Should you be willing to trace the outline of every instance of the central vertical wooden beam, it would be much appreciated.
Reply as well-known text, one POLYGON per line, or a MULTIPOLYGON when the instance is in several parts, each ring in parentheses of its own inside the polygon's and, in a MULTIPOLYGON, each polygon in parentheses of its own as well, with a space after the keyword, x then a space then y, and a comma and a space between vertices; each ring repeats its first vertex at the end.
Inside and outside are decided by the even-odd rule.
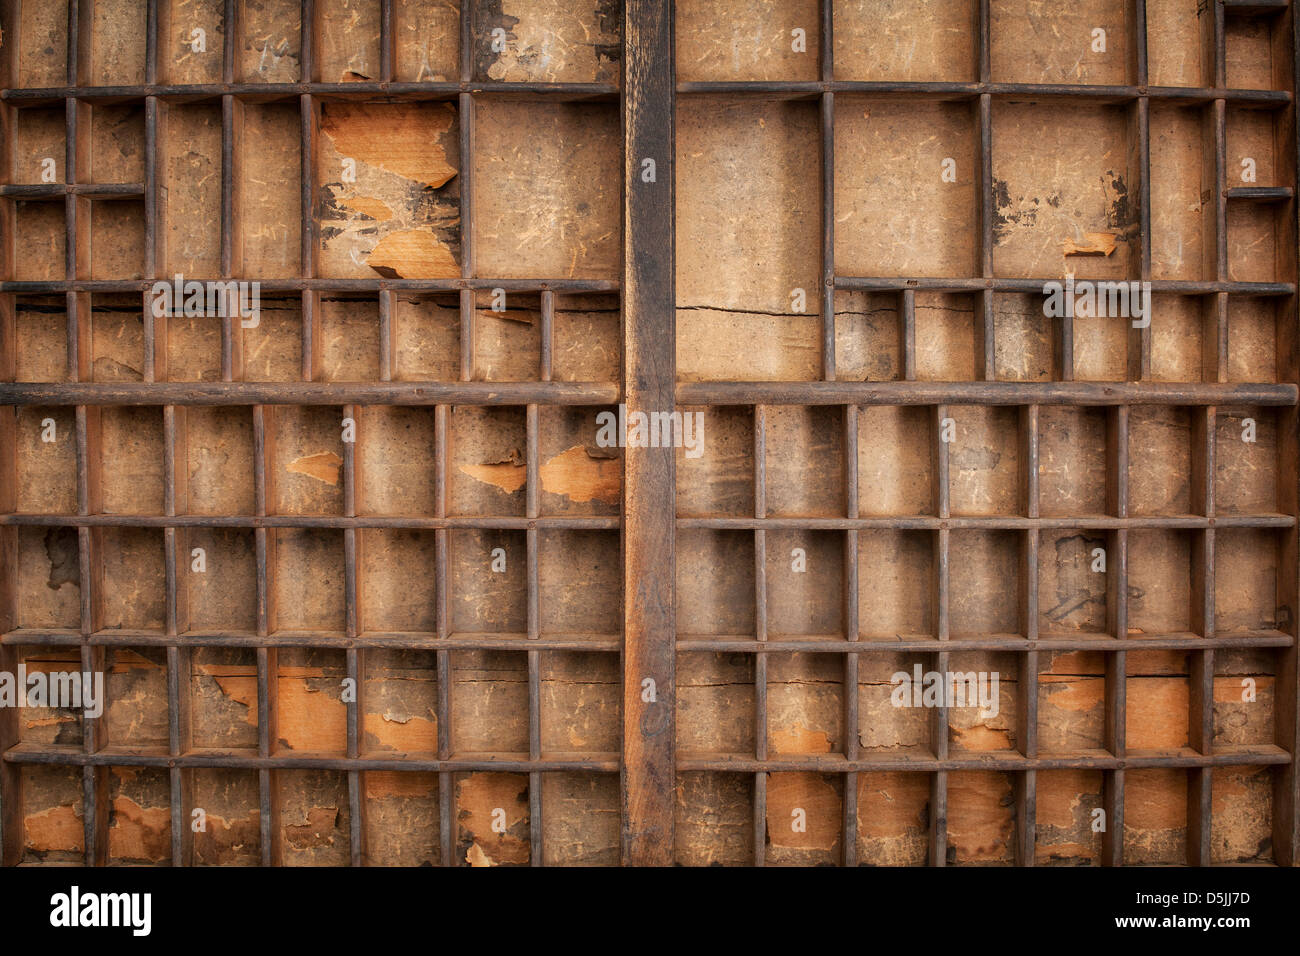
MULTIPOLYGON (((672 861, 675 776, 675 554, 675 471, 674 448, 625 448, 624 454, 622 561, 624 629, 622 805, 621 854, 624 865, 670 865, 672 861)), ((673 412, 675 408, 674 110, 673 3, 660 0, 626 0, 624 21, 623 134, 624 139, 623 290, 624 401, 629 412, 673 412)))

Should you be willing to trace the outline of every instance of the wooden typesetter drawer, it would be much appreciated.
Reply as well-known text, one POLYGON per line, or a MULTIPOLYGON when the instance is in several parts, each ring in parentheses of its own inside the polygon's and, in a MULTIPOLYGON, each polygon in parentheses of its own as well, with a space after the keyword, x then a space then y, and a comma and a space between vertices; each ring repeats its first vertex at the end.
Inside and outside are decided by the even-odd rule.
POLYGON ((0 709, 0 840, 5 864, 523 865, 560 864, 1121 865, 1297 862, 1297 190, 1296 21, 1287 0, 570 0, 4 0, 1 19, 0 675, 102 677, 101 707, 52 699, 0 709))

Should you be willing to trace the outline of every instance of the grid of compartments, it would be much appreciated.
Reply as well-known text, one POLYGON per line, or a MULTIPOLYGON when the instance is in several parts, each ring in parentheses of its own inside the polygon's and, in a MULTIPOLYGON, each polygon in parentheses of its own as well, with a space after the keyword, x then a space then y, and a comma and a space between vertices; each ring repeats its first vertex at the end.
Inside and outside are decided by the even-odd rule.
POLYGON ((687 864, 1020 864, 1293 863, 1296 858, 1296 150, 1293 6, 1284 2, 966 0, 677 2, 677 376, 680 408, 702 414, 708 454, 677 457, 676 861, 687 864), (1151 282, 1150 320, 1046 315, 1044 282, 1074 279, 1151 282), (897 674, 1000 675, 984 706, 961 696, 929 706, 896 706, 897 674))
POLYGON ((617 401, 621 379, 621 6, 593 0, 572 4, 410 0, 25 0, 4 4, 2 378, 19 398, 0 415, 1 670, 105 672, 106 703, 94 718, 74 709, 6 710, 0 728, 5 863, 533 865, 618 862, 621 726, 620 451, 595 446, 595 415, 617 401), (173 279, 259 281, 258 316, 155 314, 151 285, 173 279))

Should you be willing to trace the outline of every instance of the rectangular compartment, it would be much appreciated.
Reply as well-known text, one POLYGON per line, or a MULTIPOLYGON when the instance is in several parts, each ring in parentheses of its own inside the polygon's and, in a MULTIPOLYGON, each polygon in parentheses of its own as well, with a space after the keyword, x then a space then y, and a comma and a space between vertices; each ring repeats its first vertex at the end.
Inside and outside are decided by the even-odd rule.
POLYGON ((578 0, 566 4, 558 0, 506 1, 477 5, 472 53, 474 78, 480 81, 555 83, 594 83, 617 84, 621 77, 622 9, 608 0, 578 0))
POLYGON ((296 751, 340 755, 346 752, 347 730, 347 704, 343 699, 344 679, 347 675, 345 652, 319 648, 283 648, 278 651, 276 674, 276 739, 272 745, 276 752, 296 751))
POLYGON ((242 147, 237 166, 238 180, 235 191, 238 203, 235 214, 238 242, 234 251, 239 260, 235 274, 258 278, 281 278, 299 275, 302 269, 301 148, 301 124, 299 104, 291 102, 239 103, 236 118, 241 127, 238 142, 242 147))
POLYGON ((938 5, 922 0, 833 0, 835 79, 855 81, 957 82, 977 80, 976 28, 980 5, 969 0, 958 0, 938 5))
POLYGON ((523 532, 492 530, 455 530, 448 533, 449 589, 448 600, 449 626, 453 632, 518 634, 527 632, 527 565, 526 536, 523 532))
POLYGON ((211 748, 255 751, 258 745, 258 708, 257 651, 251 648, 196 647, 191 652, 186 685, 181 692, 189 695, 190 719, 193 746, 198 749, 211 748))

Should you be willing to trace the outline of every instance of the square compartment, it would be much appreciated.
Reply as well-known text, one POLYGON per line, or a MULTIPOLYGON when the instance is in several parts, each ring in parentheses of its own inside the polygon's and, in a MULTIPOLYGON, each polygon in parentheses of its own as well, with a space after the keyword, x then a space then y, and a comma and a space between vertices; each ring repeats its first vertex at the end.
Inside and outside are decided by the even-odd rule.
MULTIPOLYGON (((139 41, 148 34, 147 0, 102 0, 91 5, 88 18, 90 22, 80 27, 89 33, 89 56, 78 64, 79 84, 92 86, 121 86, 140 85, 145 82, 145 44, 139 41)), ((80 41, 85 44, 84 32, 80 41)))
POLYGON ((40 3, 30 2, 18 6, 16 66, 15 86, 29 88, 45 88, 66 86, 68 79, 67 59, 68 41, 68 0, 49 0, 40 3))
POLYGON ((345 628, 344 589, 344 534, 336 529, 308 529, 278 528, 273 530, 274 544, 273 578, 271 583, 274 617, 271 625, 274 630, 342 632, 345 628))
POLYGON ((525 774, 478 772, 454 776, 456 835, 455 858, 479 866, 528 866, 531 858, 531 834, 529 776, 525 774), (504 832, 500 831, 504 820, 504 832))
POLYGON ((1275 862, 1271 826, 1274 810, 1274 775, 1267 766, 1216 767, 1213 777, 1212 811, 1210 843, 1210 862, 1215 865, 1267 865, 1275 862))
POLYGON ((436 510, 437 473, 435 412, 432 408, 371 406, 359 409, 357 456, 358 480, 357 511, 363 515, 398 515, 431 516, 436 510))
POLYGON ((872 0, 834 0, 833 59, 836 79, 853 81, 960 82, 977 80, 975 41, 979 5, 969 0, 956 0, 938 6, 923 0, 893 0, 885 5, 872 0))
POLYGON ((1188 772, 1181 769, 1137 769, 1126 772, 1124 793, 1123 844, 1124 863, 1128 865, 1187 865, 1188 772))
POLYGON ((766 514, 772 517, 816 516, 832 517, 845 515, 846 499, 844 487, 844 412, 835 406, 777 406, 766 407, 766 514))
POLYGON ((448 477, 449 513, 455 515, 523 515, 525 511, 527 471, 526 460, 526 422, 523 408, 507 406, 492 407, 461 406, 452 408, 449 417, 450 438, 448 477))
POLYGON ((539 591, 539 628, 546 633, 573 633, 619 635, 622 629, 620 590, 622 569, 619 535, 616 531, 548 530, 540 532, 538 561, 539 591))
MULTIPOLYGON (((1205 344, 1216 342, 1215 296, 1153 295, 1151 299, 1152 317, 1150 329, 1151 353, 1151 380, 1161 382, 1201 382, 1206 379, 1205 344)), ((1210 364, 1208 378, 1214 378, 1214 367, 1210 364)))
POLYGON ((917 292, 914 303, 916 380, 948 382, 974 381, 982 377, 984 369, 980 343, 983 335, 983 315, 979 297, 974 296, 931 292, 917 292))
POLYGON ((454 82, 459 80, 460 12, 458 4, 442 0, 405 0, 394 7, 394 79, 400 82, 454 82))
POLYGON ((1284 306, 1278 299, 1230 296, 1228 302, 1228 380, 1233 382, 1262 383, 1278 382, 1280 357, 1285 365, 1284 346, 1279 339, 1279 330, 1285 327, 1284 306))
POLYGON ((1283 438, 1276 408, 1219 408, 1215 418, 1215 467, 1214 496, 1216 513, 1225 515, 1248 514, 1274 514, 1279 512, 1279 441, 1283 438))
POLYGON ((557 381, 615 382, 619 380, 622 368, 622 327, 618 296, 602 294, 556 296, 554 302, 552 357, 552 378, 557 381))
POLYGON ((858 774, 857 833, 857 854, 860 865, 877 866, 925 866, 929 852, 929 815, 931 776, 927 773, 883 771, 858 774))
POLYGON ((320 45, 316 57, 316 82, 337 83, 383 80, 380 69, 381 4, 376 0, 319 0, 316 9, 315 35, 320 45))
POLYGON ((1128 623, 1130 635, 1186 634, 1191 628, 1193 533, 1189 532, 1143 529, 1130 531, 1128 538, 1128 594, 1129 610, 1128 623))
POLYGON ((1042 516, 1065 516, 1104 515, 1107 511, 1107 488, 1110 472, 1107 451, 1108 411, 1103 408, 1048 405, 1039 409, 1039 505, 1042 516))
POLYGON ((1039 532, 1038 573, 1038 627, 1041 635, 1058 634, 1069 636, 1105 635, 1108 627, 1108 596, 1110 592, 1110 576, 1119 572, 1111 563, 1115 558, 1106 532, 1099 531, 1050 529, 1039 532))
MULTIPOLYGON (((1128 279, 1132 271, 1137 237, 1130 234, 1137 219, 1136 203, 1130 198, 1138 180, 1134 156, 1130 154, 1132 117, 1129 109, 1119 106, 996 102, 992 112, 994 199, 994 271, 996 276, 1022 278, 1062 277, 1073 272, 1078 278, 1128 279), (1103 255, 1075 251, 1109 245, 1114 240, 1113 252, 1103 255)), ((1119 36, 1111 32, 1111 43, 1119 42, 1119 36)), ((1086 44, 1086 33, 1078 41, 1086 44)))
POLYGON ((189 695, 189 717, 193 748, 200 749, 242 750, 255 752, 259 742, 258 723, 258 682, 257 651, 251 648, 194 647, 189 653, 188 686, 183 686, 180 693, 189 695))
POLYGON ((267 431, 271 438, 268 454, 268 500, 276 514, 341 515, 343 510, 343 475, 342 408, 326 406, 283 406, 267 410, 267 431))
POLYGON ((237 80, 250 83, 295 83, 301 81, 301 4, 292 0, 244 0, 240 36, 243 48, 236 50, 236 64, 237 80))
POLYGON ((1224 32, 1226 83, 1228 89, 1285 90, 1291 87, 1293 54, 1290 18, 1276 11, 1265 11, 1265 15, 1236 16, 1231 7, 1225 6, 1224 32))
MULTIPOLYGON (((84 743, 84 712, 82 707, 33 707, 29 705, 23 708, 17 722, 18 743, 46 747, 82 747, 84 743)), ((28 675, 43 674, 50 680, 62 679, 64 675, 82 673, 80 650, 75 646, 21 647, 16 649, 17 662, 26 669, 28 675)), ((81 703, 85 704, 84 685, 81 703)))
POLYGON ((946 708, 947 734, 951 753, 959 757, 979 753, 1007 755, 1018 752, 1020 742, 1017 735, 1019 700, 1019 673, 1021 658, 1019 654, 978 651, 959 651, 951 654, 947 671, 953 705, 946 708))
POLYGON ((276 674, 276 730, 278 737, 273 743, 273 750, 279 754, 289 751, 326 754, 342 754, 346 750, 347 704, 342 700, 343 682, 347 675, 346 658, 344 651, 318 648, 283 648, 278 651, 276 674))
POLYGON ((182 587, 186 620, 179 622, 182 628, 192 631, 222 631, 255 632, 257 627, 258 591, 255 534, 251 528, 205 528, 195 527, 179 531, 177 536, 180 552, 177 556, 178 574, 182 587))
POLYGON ((1037 724, 1038 746, 1040 754, 1076 756, 1105 753, 1106 692, 1104 652, 1074 651, 1048 654, 1040 660, 1037 695, 1038 713, 1037 724))
POLYGON ((539 295, 524 293, 508 293, 503 290, 478 290, 475 295, 476 306, 473 323, 473 379, 481 381, 535 381, 540 379, 541 345, 541 308, 539 295))
POLYGON ((947 863, 959 865, 1010 865, 1014 862, 1015 790, 1012 774, 983 771, 955 771, 949 773, 947 779, 947 863))
POLYGON ((755 754, 755 655, 742 654, 689 652, 679 643, 676 678, 676 719, 678 752, 755 754))
POLYGON ((166 380, 176 382, 217 382, 222 380, 223 320, 213 315, 196 316, 169 316, 154 320, 156 338, 161 338, 158 358, 164 361, 163 369, 166 380))
POLYGON ((1291 610, 1280 605, 1280 573, 1284 573, 1284 555, 1277 530, 1261 528, 1221 528, 1215 532, 1215 591, 1215 634, 1284 630, 1291 610))
POLYGON ((1104 772, 1095 770, 1072 769, 1055 771, 1041 771, 1036 775, 1035 816, 1035 866, 1061 866, 1100 865, 1103 846, 1103 834, 1093 830, 1095 812, 1103 808, 1104 772))
POLYGON ((135 865, 157 866, 172 863, 170 773, 166 768, 110 767, 102 771, 107 778, 107 862, 108 866, 135 865))
POLYGON ((347 866, 350 861, 350 808, 348 775, 344 772, 316 770, 281 770, 274 775, 272 785, 278 787, 278 820, 272 824, 280 829, 278 844, 283 866, 347 866))
POLYGON ((301 381, 303 377, 303 338, 302 299, 298 297, 263 297, 260 302, 258 321, 255 326, 244 328, 242 321, 235 340, 239 343, 243 381, 301 381))
POLYGON ((618 775, 605 773, 553 772, 541 775, 542 800, 546 810, 542 819, 545 866, 613 866, 620 862, 620 788, 618 775))
POLYGON ((858 511, 861 516, 935 515, 934 463, 935 447, 932 409, 918 406, 864 406, 858 412, 858 511))
MULTIPOLYGON (((835 312, 835 345, 836 379, 840 381, 887 381, 902 380, 904 375, 904 329, 900 314, 900 294, 893 292, 838 291, 834 292, 835 312)), ((810 354, 808 359, 815 363, 818 355, 810 354)), ((814 367, 810 374, 817 374, 814 367)))
POLYGON ((1160 87, 1206 87, 1214 84, 1206 77, 1212 73, 1213 19, 1201 16, 1199 0, 1146 0, 1147 53, 1149 66, 1149 85, 1160 87))
POLYGON ((1057 373, 1059 321, 1045 316, 1043 297, 1037 294, 995 293, 993 297, 994 351, 995 380, 1007 381, 1051 382, 1057 373))
POLYGON ((19 526, 15 532, 17 541, 16 592, 16 626, 20 628, 61 629, 80 630, 81 583, 78 530, 70 526, 47 527, 19 526))
POLYGON ((955 425, 955 436, 949 447, 949 474, 951 511, 953 515, 1012 515, 1021 513, 1022 478, 1020 414, 1018 408, 998 406, 953 406, 947 410, 955 425))
POLYGON ((1274 648, 1243 648, 1219 651, 1215 657, 1213 720, 1214 734, 1212 745, 1216 752, 1231 751, 1236 748, 1274 745, 1278 691, 1285 692, 1277 683, 1279 656, 1274 648))
MULTIPOLYGON (((437 754, 439 733, 438 718, 439 676, 436 651, 367 649, 364 658, 364 683, 360 732, 362 751, 367 754, 437 754)), ((402 773, 391 775, 401 779, 388 782, 385 791, 412 775, 402 773)), ((400 790, 387 795, 400 796, 400 790)), ((434 793, 438 789, 435 778, 434 793)))
POLYGON ((950 540, 949 618, 952 638, 1022 635, 1019 605, 1022 536, 1014 532, 953 531, 950 540))
POLYGON ((527 561, 526 536, 523 532, 496 530, 453 530, 448 534, 450 584, 448 597, 451 631, 459 633, 503 633, 516 635, 527 632, 527 561))
POLYGON ((835 265, 838 273, 857 276, 966 277, 976 272, 977 241, 978 115, 964 102, 901 102, 848 96, 837 102, 835 136, 836 165, 835 186, 835 265))
POLYGON ((394 292, 392 296, 393 379, 399 381, 460 381, 460 321, 459 298, 455 293, 436 295, 415 295, 394 292))
POLYGON ((14 320, 15 354, 15 382, 62 382, 69 380, 68 357, 68 334, 66 298, 61 295, 37 296, 18 296, 11 298, 14 320))
POLYGON ((525 652, 495 650, 451 651, 451 748, 457 753, 527 754, 529 749, 528 658, 525 652))
POLYGON ((221 83, 226 26, 223 0, 163 0, 158 6, 159 23, 158 50, 159 69, 163 83, 180 85, 221 83))
POLYGON ((766 533, 767 626, 770 634, 796 636, 830 636, 838 639, 844 637, 843 602, 835 599, 845 593, 844 568, 845 536, 842 532, 820 531, 771 530, 766 533))
POLYGON ((679 638, 684 635, 741 635, 748 637, 755 633, 756 621, 754 538, 753 533, 742 531, 717 531, 702 529, 682 529, 677 532, 676 578, 676 615, 679 638))
POLYGON ((367 528, 360 531, 359 548, 361 629, 367 632, 408 632, 437 633, 436 559, 436 532, 396 529, 367 528))
POLYGON ((935 589, 934 536, 931 532, 885 530, 868 530, 858 532, 858 581, 859 637, 870 640, 889 640, 927 638, 935 635, 934 604, 935 589))
POLYGON ((1187 515, 1200 508, 1202 503, 1191 487, 1192 461, 1192 410, 1185 408, 1164 406, 1132 407, 1129 414, 1129 511, 1132 516, 1187 515))
POLYGON ((541 652, 539 666, 539 698, 541 729, 541 748, 543 753, 588 753, 611 754, 620 752, 622 744, 622 676, 618 654, 591 652, 541 652))
MULTIPOLYGON (((142 382, 148 358, 145 353, 145 318, 142 301, 139 297, 127 294, 96 294, 91 296, 91 308, 89 317, 91 354, 91 366, 88 376, 83 370, 82 377, 95 382, 142 382)), ((84 313, 80 322, 87 322, 84 313)))
POLYGON ((145 177, 145 110, 143 105, 126 103, 82 106, 90 111, 90 149, 88 163, 91 183, 141 183, 142 189, 145 177))
POLYGON ((108 745, 114 747, 166 752, 169 745, 167 650, 161 647, 141 647, 133 648, 111 647, 104 651, 104 688, 106 700, 103 715, 108 745))
POLYGON ((438 775, 433 773, 368 771, 361 775, 365 802, 364 829, 365 864, 371 866, 442 866, 440 826, 440 789, 438 775))
POLYGON ((746 517, 754 515, 754 418, 752 408, 747 406, 692 406, 679 409, 683 415, 703 415, 707 453, 695 458, 686 457, 684 448, 676 454, 676 489, 678 516, 719 516, 746 517))
POLYGON ((61 184, 68 181, 66 166, 66 112, 63 106, 55 107, 16 109, 12 115, 11 167, 8 181, 18 184, 61 184))
POLYGON ((767 679, 767 746, 773 757, 822 753, 843 753, 843 661, 839 654, 823 653, 768 654, 767 679))
POLYGON ((22 863, 63 863, 84 866, 84 777, 82 768, 73 766, 64 767, 49 765, 20 765, 18 772, 22 812, 21 819, 22 863))
POLYGON ((753 774, 731 773, 687 772, 676 775, 674 863, 681 866, 753 866, 756 824, 754 818, 755 778, 753 774))
POLYGON ((933 668, 933 656, 925 654, 875 653, 858 658, 858 743, 865 757, 930 756, 932 708, 914 706, 913 696, 899 689, 903 686, 903 676, 913 679, 917 665, 923 673, 933 668))
POLYGON ((415 101, 392 103, 325 101, 320 106, 316 182, 320 220, 317 253, 317 275, 333 278, 448 278, 461 276, 459 123, 456 107, 447 102, 415 101))
POLYGON ((177 459, 183 469, 177 480, 177 508, 182 514, 247 515, 255 512, 254 429, 250 409, 194 406, 177 411, 177 459))
POLYGON ((377 300, 371 296, 349 296, 325 294, 319 298, 315 330, 319 337, 319 354, 313 359, 317 380, 328 382, 373 382, 379 379, 380 348, 379 335, 379 309, 377 300))
POLYGON ((65 207, 61 197, 56 200, 13 201, 13 249, 22 249, 22 254, 13 257, 13 279, 20 281, 64 281, 67 277, 67 241, 65 207))
MULTIPOLYGON (((261 862, 260 835, 260 802, 259 775, 257 771, 196 768, 190 771, 190 795, 193 806, 204 809, 208 819, 207 830, 193 835, 193 863, 200 866, 258 866, 261 862)), ((188 819, 191 811, 187 807, 183 812, 188 819)))
POLYGON ((790 0, 786 2, 754 4, 740 0, 680 0, 675 6, 675 39, 677 76, 683 81, 815 80, 819 78, 820 14, 817 0, 790 0))

